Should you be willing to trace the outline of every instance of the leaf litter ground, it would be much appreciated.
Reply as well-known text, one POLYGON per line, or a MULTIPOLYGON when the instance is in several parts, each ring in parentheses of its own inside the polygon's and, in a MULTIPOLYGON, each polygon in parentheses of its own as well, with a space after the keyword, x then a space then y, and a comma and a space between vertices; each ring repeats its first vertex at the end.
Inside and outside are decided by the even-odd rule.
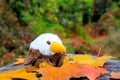
MULTIPOLYGON (((50 80, 54 80, 58 77, 61 77, 62 80, 74 80, 81 79, 78 77, 82 77, 87 76, 88 79, 92 80, 96 79, 97 80, 110 80, 110 74, 105 72, 106 71, 102 69, 106 68, 108 72, 119 72, 120 68, 120 63, 119 61, 109 60, 106 62, 104 60, 105 63, 103 67, 105 68, 97 67, 99 68, 96 68, 94 65, 94 67, 88 64, 82 64, 78 63, 78 62, 81 62, 78 60, 77 61, 78 61, 76 64, 76 61, 74 61, 75 62, 69 64, 69 63, 64 64, 63 66, 59 67, 55 68, 57 67, 50 66, 48 65, 47 67, 38 69, 38 71, 37 69, 38 73, 42 74, 41 80, 47 80, 49 77, 49 80, 52 79, 50 80), (44 75, 48 75, 50 74, 53 76, 47 76, 47 77, 44 75), (89 74, 91 73, 89 72, 93 72, 91 74, 93 75, 86 75, 89 74), (59 73, 57 76, 56 73, 59 73), (100 69, 98 70, 94 70, 96 69, 100 69), (101 73, 103 74, 102 76, 101 73), (107 73, 105 74, 102 73, 107 73), (71 74, 72 73, 74 74, 71 74)), ((8 70, 8 73, 10 68, 11 70, 12 69, 15 69, 16 67, 20 69, 20 70, 22 69, 20 68, 25 66, 21 65, 23 66, 20 65, 16 66, 11 65, 7 66, 6 66, 2 68, 0 68, 0 71, 3 71, 8 70), (7 68, 9 67, 9 70, 8 68, 7 70, 7 68), (22 67, 18 67, 20 66, 21 66, 22 67), (11 69, 10 67, 12 67, 11 69)), ((1 72, 0 75, 1 78, 21 78, 20 76, 15 76, 17 77, 13 76, 11 77, 12 73, 7 75, 7 77, 3 76, 2 74, 6 72, 1 72)), ((24 75, 27 74, 25 75, 31 74, 29 75, 34 76, 36 78, 34 75, 35 75, 34 73, 30 74, 30 73, 25 73, 24 70, 22 70, 24 75)), ((28 78, 26 79, 31 80, 29 77, 27 78, 28 77, 24 78, 24 79, 28 78)), ((88 55, 83 57, 89 57, 90 59, 90 56, 88 55)), ((21 74, 22 77, 22 73, 18 73, 21 74)), ((13 71, 17 72, 14 70, 13 70, 13 71)), ((12 79, 8 79, 10 80, 12 79)), ((70 55, 69 56, 70 58, 70 55)))

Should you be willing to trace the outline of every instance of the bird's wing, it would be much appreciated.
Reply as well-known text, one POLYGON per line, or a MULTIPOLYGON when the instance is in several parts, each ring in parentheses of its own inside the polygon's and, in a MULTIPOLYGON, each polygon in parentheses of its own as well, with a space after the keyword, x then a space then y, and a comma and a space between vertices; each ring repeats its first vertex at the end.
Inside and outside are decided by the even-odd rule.
POLYGON ((40 54, 39 50, 35 50, 31 48, 28 53, 24 61, 24 65, 26 65, 31 64, 37 60, 40 55, 40 54))

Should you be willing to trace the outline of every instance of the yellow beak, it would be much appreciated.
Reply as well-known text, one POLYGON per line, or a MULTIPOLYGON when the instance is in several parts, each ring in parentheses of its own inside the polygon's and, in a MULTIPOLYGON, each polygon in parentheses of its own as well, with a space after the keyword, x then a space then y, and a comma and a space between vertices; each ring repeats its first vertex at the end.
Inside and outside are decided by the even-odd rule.
POLYGON ((62 52, 66 53, 66 48, 64 47, 65 46, 59 43, 54 41, 54 43, 53 41, 50 45, 50 50, 53 52, 58 53, 62 52))

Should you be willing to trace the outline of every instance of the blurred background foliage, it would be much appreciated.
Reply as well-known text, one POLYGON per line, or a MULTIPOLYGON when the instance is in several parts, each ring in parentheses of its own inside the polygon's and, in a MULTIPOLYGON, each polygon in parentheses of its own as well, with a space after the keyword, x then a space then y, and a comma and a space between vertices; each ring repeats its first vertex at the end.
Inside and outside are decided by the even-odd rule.
POLYGON ((88 54, 90 53, 97 56, 100 51, 102 55, 103 54, 109 54, 114 56, 118 56, 120 53, 120 42, 119 44, 120 36, 119 37, 120 29, 120 1, 118 0, 43 0, 45 1, 39 0, 0 0, 0 38, 1 36, 0 43, 0 65, 4 65, 12 61, 17 57, 23 57, 27 52, 28 51, 30 42, 34 39, 39 35, 43 33, 49 32, 54 33, 59 35, 66 47, 68 52, 71 53, 82 54, 86 53, 88 54), (101 47, 103 47, 101 51, 100 50, 101 47))

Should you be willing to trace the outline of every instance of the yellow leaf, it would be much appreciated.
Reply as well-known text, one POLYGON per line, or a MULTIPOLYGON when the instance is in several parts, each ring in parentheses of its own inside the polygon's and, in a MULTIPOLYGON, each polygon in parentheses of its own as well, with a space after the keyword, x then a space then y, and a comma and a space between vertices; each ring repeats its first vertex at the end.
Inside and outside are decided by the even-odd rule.
POLYGON ((81 55, 73 56, 72 55, 72 60, 75 62, 77 62, 81 64, 89 64, 94 65, 94 60, 91 56, 86 54, 85 56, 79 56, 81 55))
POLYGON ((81 64, 88 64, 92 65, 96 67, 103 66, 107 59, 112 58, 111 56, 104 56, 96 58, 92 58, 92 56, 85 54, 87 55, 82 56, 78 55, 76 56, 72 56, 72 58, 73 62, 77 62, 81 64))
POLYGON ((2 76, 1 78, 0 76, 0 80, 11 80, 13 79, 7 76, 2 76))
POLYGON ((39 64, 39 67, 42 68, 46 67, 48 64, 45 62, 43 62, 39 64))
POLYGON ((107 59, 112 58, 111 56, 100 56, 102 57, 95 58, 94 61, 95 61, 94 65, 95 67, 102 66, 103 66, 107 59))
POLYGON ((19 69, 15 69, 15 70, 9 70, 9 71, 5 71, 0 73, 0 79, 2 79, 3 78, 4 80, 11 80, 15 78, 19 78, 19 79, 27 79, 27 80, 37 80, 37 78, 35 77, 35 73, 28 73, 28 72, 26 72, 25 68, 19 68, 19 69), (5 79, 4 78, 5 78, 5 79))
POLYGON ((69 60, 68 56, 66 56, 63 61, 63 65, 64 64, 69 62, 69 60))
POLYGON ((32 66, 27 66, 26 68, 25 66, 25 71, 28 72, 30 72, 38 70, 39 69, 34 66, 30 67, 32 66))
POLYGON ((23 58, 19 58, 15 60, 18 60, 12 64, 16 65, 23 64, 24 60, 23 58))

